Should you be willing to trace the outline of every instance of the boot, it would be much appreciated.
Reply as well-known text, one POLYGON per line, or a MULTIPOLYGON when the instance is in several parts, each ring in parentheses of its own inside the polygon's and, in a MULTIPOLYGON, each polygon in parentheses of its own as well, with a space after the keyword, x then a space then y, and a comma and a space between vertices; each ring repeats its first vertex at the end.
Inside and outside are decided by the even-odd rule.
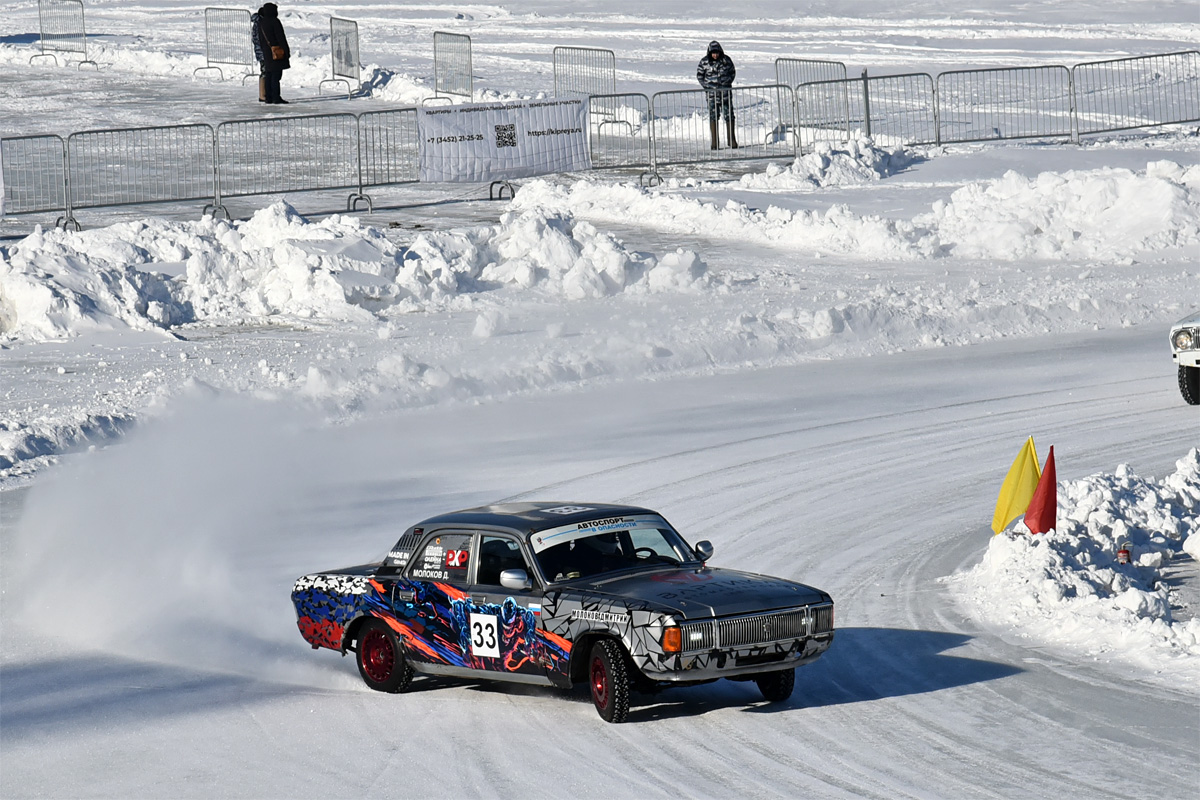
POLYGON ((716 119, 712 119, 710 122, 711 143, 710 150, 718 150, 718 124, 716 119))
POLYGON ((729 146, 734 149, 738 149, 738 145, 735 134, 735 125, 732 117, 726 118, 729 146))
POLYGON ((266 89, 266 81, 265 77, 260 75, 259 82, 259 102, 267 102, 266 89))

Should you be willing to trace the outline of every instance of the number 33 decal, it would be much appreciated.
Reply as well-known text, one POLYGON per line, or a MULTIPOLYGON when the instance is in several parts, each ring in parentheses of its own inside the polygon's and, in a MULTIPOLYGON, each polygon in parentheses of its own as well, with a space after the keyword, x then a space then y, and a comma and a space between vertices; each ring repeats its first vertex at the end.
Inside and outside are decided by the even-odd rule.
POLYGON ((496 615, 470 614, 470 632, 472 655, 479 657, 497 658, 500 656, 498 634, 498 619, 496 615))

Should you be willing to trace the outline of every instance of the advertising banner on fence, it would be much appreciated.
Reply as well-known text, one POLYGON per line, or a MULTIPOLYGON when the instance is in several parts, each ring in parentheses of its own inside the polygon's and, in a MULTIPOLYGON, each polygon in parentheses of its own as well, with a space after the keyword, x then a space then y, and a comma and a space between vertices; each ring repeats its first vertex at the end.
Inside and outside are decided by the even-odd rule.
POLYGON ((552 99, 426 107, 419 108, 418 125, 420 141, 420 181, 425 182, 486 182, 570 171, 591 169, 587 138, 587 101, 579 99, 552 99))

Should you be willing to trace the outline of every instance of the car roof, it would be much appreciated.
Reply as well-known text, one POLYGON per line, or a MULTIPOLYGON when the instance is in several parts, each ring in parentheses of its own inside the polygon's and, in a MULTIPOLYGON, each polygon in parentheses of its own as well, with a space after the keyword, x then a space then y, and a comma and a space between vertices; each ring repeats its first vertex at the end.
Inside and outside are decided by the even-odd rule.
POLYGON ((514 529, 526 534, 592 520, 619 516, 653 514, 658 515, 655 511, 637 506, 601 503, 561 502, 513 502, 495 504, 441 514, 427 519, 415 526, 422 528, 447 525, 487 526, 514 529))

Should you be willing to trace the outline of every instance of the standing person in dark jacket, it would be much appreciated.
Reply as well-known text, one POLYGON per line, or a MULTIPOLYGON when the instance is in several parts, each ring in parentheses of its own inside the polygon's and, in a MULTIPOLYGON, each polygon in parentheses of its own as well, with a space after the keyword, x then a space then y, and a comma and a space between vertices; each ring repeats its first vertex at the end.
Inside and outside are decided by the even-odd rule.
POLYGON ((282 25, 278 18, 278 9, 275 3, 265 3, 251 18, 251 34, 255 55, 260 65, 260 101, 270 104, 285 104, 289 102, 280 98, 280 81, 283 70, 290 68, 290 51, 282 25))
POLYGON ((738 147, 735 134, 735 120, 732 104, 732 87, 736 73, 735 65, 730 57, 725 54, 719 42, 714 40, 709 45, 706 55, 699 63, 697 69, 697 79, 706 92, 710 121, 711 149, 718 150, 718 116, 725 117, 729 145, 732 149, 738 147))

